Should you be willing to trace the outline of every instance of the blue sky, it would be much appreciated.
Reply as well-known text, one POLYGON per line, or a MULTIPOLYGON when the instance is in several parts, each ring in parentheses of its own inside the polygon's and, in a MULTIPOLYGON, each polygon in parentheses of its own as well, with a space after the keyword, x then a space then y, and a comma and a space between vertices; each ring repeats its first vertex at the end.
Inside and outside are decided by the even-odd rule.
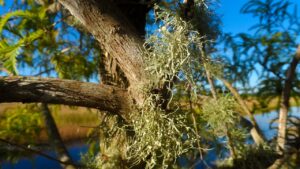
MULTIPOLYGON (((221 19, 223 23, 222 27, 223 32, 237 34, 235 33, 245 32, 249 32, 249 28, 259 21, 251 16, 252 15, 246 14, 242 14, 241 15, 240 10, 245 3, 249 1, 247 0, 219 0, 219 7, 217 12, 221 15, 221 19)), ((291 3, 296 4, 300 7, 300 0, 290 0, 291 3)), ((298 12, 300 16, 300 8, 298 12)))
POLYGON ((256 19, 249 15, 242 14, 241 15, 240 10, 242 7, 247 1, 248 0, 220 0, 219 8, 217 12, 221 15, 221 19, 223 23, 222 30, 227 33, 231 33, 236 34, 234 33, 246 32, 251 26, 257 22, 257 19, 256 19))

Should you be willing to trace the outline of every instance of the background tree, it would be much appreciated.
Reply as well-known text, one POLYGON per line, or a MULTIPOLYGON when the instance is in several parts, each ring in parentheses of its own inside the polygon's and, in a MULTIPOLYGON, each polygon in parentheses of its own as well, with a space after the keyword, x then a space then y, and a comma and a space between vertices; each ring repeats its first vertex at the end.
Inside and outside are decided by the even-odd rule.
POLYGON ((248 80, 252 75, 255 72, 259 80, 257 84, 250 90, 258 95, 260 103, 254 111, 259 111, 270 104, 277 97, 278 99, 276 108, 279 110, 278 123, 277 149, 281 154, 285 154, 281 151, 292 151, 286 149, 287 142, 294 143, 295 139, 293 132, 294 124, 291 124, 288 119, 292 119, 295 117, 288 117, 289 105, 292 97, 297 100, 298 93, 299 69, 297 66, 299 59, 298 47, 299 17, 297 11, 297 7, 288 1, 279 1, 273 0, 259 1, 253 0, 245 4, 241 11, 243 13, 252 15, 258 18, 259 22, 251 28, 252 33, 241 33, 235 36, 227 36, 226 46, 230 46, 233 56, 230 60, 233 64, 231 70, 237 70, 230 74, 235 82, 240 82, 247 91, 251 85, 248 80))

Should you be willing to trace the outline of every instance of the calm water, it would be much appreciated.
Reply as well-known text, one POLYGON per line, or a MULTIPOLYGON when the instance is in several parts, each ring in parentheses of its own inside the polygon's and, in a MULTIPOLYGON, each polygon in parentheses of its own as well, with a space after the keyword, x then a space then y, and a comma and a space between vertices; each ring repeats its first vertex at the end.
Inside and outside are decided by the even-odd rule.
MULTIPOLYGON (((56 162, 48 159, 44 157, 40 156, 35 156, 21 158, 17 163, 4 162, 1 162, 0 168, 3 169, 61 169, 60 165, 56 162)), ((256 119, 258 124, 265 135, 267 139, 271 139, 276 136, 276 129, 272 129, 269 127, 272 127, 276 128, 277 124, 278 123, 274 123, 270 126, 270 122, 274 119, 278 117, 278 112, 276 111, 272 111, 272 112, 261 114, 255 116, 256 119)), ((73 160, 75 161, 79 161, 80 159, 81 154, 87 153, 88 147, 86 144, 73 144, 75 145, 68 146, 69 153, 71 154, 73 160)), ((205 158, 209 166, 213 165, 213 161, 217 160, 216 154, 213 150, 207 154, 205 158)), ((292 109, 291 107, 290 115, 294 115, 295 116, 300 117, 300 107, 293 107, 292 109)), ((195 166, 199 169, 204 168, 205 168, 205 164, 201 163, 200 163, 195 166)), ((54 151, 48 151, 46 153, 54 157, 56 157, 56 155, 54 151)), ((185 163, 184 159, 179 159, 180 163, 184 164, 185 163)))
MULTIPOLYGON (((271 139, 275 136, 276 136, 277 132, 277 128, 278 124, 277 122, 273 123, 270 127, 270 122, 278 117, 278 112, 276 111, 272 111, 272 112, 260 114, 255 116, 255 118, 260 128, 264 134, 266 138, 270 140, 271 139)), ((289 116, 290 115, 294 115, 292 116, 300 117, 300 107, 292 107, 290 110, 289 116)))
MULTIPOLYGON (((58 163, 54 161, 49 159, 42 156, 36 155, 37 156, 25 157, 20 159, 17 163, 5 162, 1 162, 0 168, 3 169, 61 169, 61 167, 58 163)), ((72 145, 67 147, 69 152, 71 156, 74 161, 79 161, 82 153, 83 154, 86 153, 88 149, 88 146, 84 144, 74 144, 72 145)), ((53 157, 56 157, 56 153, 53 151, 48 151, 47 154, 53 157)))

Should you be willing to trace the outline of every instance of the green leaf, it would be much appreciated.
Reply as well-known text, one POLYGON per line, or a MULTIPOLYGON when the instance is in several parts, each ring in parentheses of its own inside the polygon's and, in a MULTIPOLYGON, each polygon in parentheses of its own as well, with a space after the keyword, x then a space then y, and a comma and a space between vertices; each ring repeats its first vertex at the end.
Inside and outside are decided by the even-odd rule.
POLYGON ((28 11, 19 10, 15 11, 8 13, 1 18, 0 23, 0 34, 2 34, 3 29, 6 24, 9 20, 10 19, 13 17, 19 16, 20 17, 25 17, 29 19, 34 19, 36 17, 36 13, 35 15, 34 13, 29 11, 28 11))
POLYGON ((16 57, 18 56, 20 48, 20 45, 17 45, 9 46, 2 41, 1 43, 0 41, 0 63, 2 63, 3 67, 9 72, 14 75, 16 75, 18 74, 17 69, 17 61, 16 57))
POLYGON ((32 43, 32 42, 41 37, 44 33, 44 31, 40 29, 36 31, 31 33, 27 36, 22 39, 20 39, 18 43, 19 45, 28 44, 32 43))
POLYGON ((21 46, 32 43, 34 41, 43 35, 44 31, 40 29, 19 40, 19 42, 14 45, 10 45, 3 41, 0 42, 0 63, 2 63, 4 68, 9 72, 13 74, 13 75, 17 75, 18 74, 17 69, 17 59, 16 59, 19 54, 19 52, 21 48, 21 46))
POLYGON ((41 8, 40 9, 38 13, 38 15, 40 19, 41 20, 46 19, 44 18, 48 15, 46 15, 47 13, 47 9, 49 8, 43 7, 41 8))

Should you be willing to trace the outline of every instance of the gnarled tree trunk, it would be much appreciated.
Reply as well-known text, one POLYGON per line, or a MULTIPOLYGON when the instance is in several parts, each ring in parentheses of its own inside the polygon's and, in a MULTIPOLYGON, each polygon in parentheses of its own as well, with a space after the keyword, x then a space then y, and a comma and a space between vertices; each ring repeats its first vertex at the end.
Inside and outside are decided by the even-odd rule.
POLYGON ((108 0, 94 1, 96 0, 59 0, 60 3, 70 11, 72 15, 76 17, 85 27, 98 41, 103 52, 109 59, 113 59, 115 63, 120 69, 118 75, 124 76, 128 84, 128 90, 137 105, 141 105, 143 101, 142 96, 138 88, 147 81, 144 72, 141 47, 142 47, 143 42, 136 30, 124 15, 123 15, 115 4, 108 0))

